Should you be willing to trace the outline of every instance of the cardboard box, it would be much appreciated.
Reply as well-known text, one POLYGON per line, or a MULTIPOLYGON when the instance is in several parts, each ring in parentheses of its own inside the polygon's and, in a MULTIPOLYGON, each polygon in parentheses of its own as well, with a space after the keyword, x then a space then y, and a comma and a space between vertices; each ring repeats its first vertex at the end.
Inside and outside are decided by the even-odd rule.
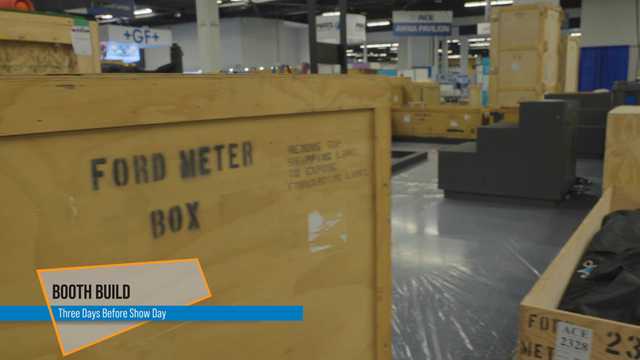
MULTIPOLYGON (((0 212, 3 250, 0 254, 0 305, 45 305, 34 270, 38 269, 176 259, 199 258, 214 297, 197 305, 304 305, 304 322, 296 323, 149 323, 72 355, 77 360, 114 359, 128 360, 189 359, 356 359, 387 360, 391 358, 390 186, 390 91, 373 77, 275 76, 271 77, 148 75, 112 76, 0 77, 0 184, 5 210, 0 212), (161 232, 150 214, 168 211, 198 202, 198 226, 177 226, 173 220, 161 232)), ((3 359, 62 359, 50 322, 0 324, 0 347, 3 359)))
POLYGON ((608 121, 604 176, 604 194, 522 302, 520 308, 518 359, 523 360, 544 359, 553 360, 557 342, 563 340, 564 333, 557 331, 559 323, 567 323, 579 327, 574 330, 591 334, 591 341, 581 341, 580 348, 584 346, 590 350, 590 357, 574 357, 579 359, 602 360, 616 360, 640 357, 639 344, 640 326, 632 325, 559 310, 557 308, 568 284, 583 254, 595 235, 601 228, 603 217, 616 210, 640 208, 639 176, 640 166, 640 107, 627 107, 616 108, 610 113, 608 121))

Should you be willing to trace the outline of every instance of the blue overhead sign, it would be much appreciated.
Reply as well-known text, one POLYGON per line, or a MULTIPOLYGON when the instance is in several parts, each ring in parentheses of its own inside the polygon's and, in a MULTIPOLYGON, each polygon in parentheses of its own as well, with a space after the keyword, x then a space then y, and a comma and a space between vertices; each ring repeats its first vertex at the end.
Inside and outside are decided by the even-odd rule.
POLYGON ((393 13, 393 28, 395 36, 450 36, 452 32, 453 13, 449 11, 397 11, 393 13))
POLYGON ((91 0, 88 9, 88 13, 92 15, 111 15, 115 17, 126 18, 134 18, 135 0, 91 0))

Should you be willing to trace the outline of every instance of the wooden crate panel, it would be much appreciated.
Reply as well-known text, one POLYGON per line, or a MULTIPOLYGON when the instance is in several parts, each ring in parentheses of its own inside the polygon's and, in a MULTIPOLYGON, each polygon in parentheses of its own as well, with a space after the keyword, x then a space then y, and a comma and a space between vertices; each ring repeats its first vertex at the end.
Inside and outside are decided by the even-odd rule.
POLYGON ((0 41, 0 73, 11 74, 58 74, 71 73, 75 72, 77 61, 72 49, 71 45, 31 42, 7 41, 0 41))
POLYGON ((498 86, 500 91, 505 90, 524 88, 531 88, 535 89, 540 83, 540 69, 542 65, 538 56, 536 50, 521 50, 519 51, 504 51, 500 53, 500 73, 498 86))
POLYGON ((491 34, 492 40, 490 49, 491 55, 491 75, 497 79, 497 85, 490 85, 490 99, 492 107, 514 107, 518 105, 517 99, 523 98, 522 92, 534 91, 537 93, 535 97, 525 96, 526 100, 541 99, 544 93, 558 91, 560 87, 561 76, 560 65, 560 47, 562 11, 559 7, 542 4, 527 4, 496 8, 492 18, 491 34))
POLYGON ((92 56, 75 55, 71 43, 71 32, 74 22, 73 18, 62 16, 52 16, 0 10, 0 74, 66 74, 77 73, 88 74, 101 72, 100 56, 101 52, 99 43, 97 22, 88 22, 91 33, 92 56))
MULTIPOLYGON (((304 305, 305 321, 298 323, 150 323, 73 355, 74 359, 176 359, 180 358, 269 359, 390 359, 390 289, 388 184, 390 175, 389 109, 379 89, 361 92, 362 86, 375 81, 321 78, 248 78, 145 76, 137 77, 0 78, 6 86, 0 87, 0 186, 6 206, 0 213, 4 250, 0 254, 0 284, 7 295, 0 298, 0 305, 44 305, 34 274, 34 269, 188 258, 199 258, 214 296, 201 305, 304 305), (42 92, 59 101, 55 107, 44 102, 33 105, 28 98, 10 96, 21 88, 24 94, 42 92), (180 226, 167 222, 169 209, 180 209, 184 221, 180 226), (170 110, 188 106, 181 99, 188 99, 197 109, 190 113, 170 110), (197 208, 197 227, 193 224, 186 205, 197 208), (97 114, 93 105, 102 102, 109 111, 97 114), (64 122, 57 122, 73 107, 74 115, 64 122), (246 94, 258 91, 248 107, 246 94), (235 98, 228 90, 238 90, 242 97, 235 98), (231 98, 214 96, 220 90, 231 98)), ((59 359, 59 351, 49 323, 0 324, 0 347, 7 359, 59 359)))
POLYGON ((406 136, 426 138, 448 138, 475 139, 477 127, 483 125, 484 112, 479 108, 470 108, 469 107, 440 107, 406 110, 394 110, 392 117, 393 121, 393 134, 397 136, 406 136))
POLYGON ((511 8, 506 8, 498 14, 497 20, 499 24, 498 30, 500 35, 498 45, 500 49, 537 48, 540 44, 539 36, 542 32, 542 27, 541 16, 543 16, 542 9, 535 6, 524 6, 520 8, 515 7, 511 8))

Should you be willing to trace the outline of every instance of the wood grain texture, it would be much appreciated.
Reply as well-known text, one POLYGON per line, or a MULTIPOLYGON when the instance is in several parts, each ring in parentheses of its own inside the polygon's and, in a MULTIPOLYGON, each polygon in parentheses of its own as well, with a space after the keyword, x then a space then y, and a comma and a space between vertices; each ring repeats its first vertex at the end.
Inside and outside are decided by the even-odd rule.
POLYGON ((492 16, 491 36, 492 40, 490 49, 492 62, 491 74, 495 77, 496 82, 490 90, 492 107, 516 107, 521 101, 542 99, 545 92, 558 91, 560 81, 559 62, 560 42, 560 30, 562 19, 562 10, 558 7, 545 4, 533 4, 529 5, 518 5, 496 8, 492 16))
POLYGON ((608 117, 603 185, 605 188, 614 187, 619 187, 625 189, 637 188, 640 184, 640 107, 634 106, 619 107, 610 112, 608 117))
POLYGON ((92 40, 92 56, 77 56, 73 51, 71 37, 71 32, 74 22, 71 17, 59 16, 53 16, 20 12, 0 11, 0 74, 62 74, 101 73, 100 56, 101 54, 98 35, 98 26, 96 22, 89 22, 92 40))
POLYGON ((424 103, 418 103, 423 106, 419 109, 416 104, 412 104, 413 107, 394 107, 392 111, 392 127, 394 136, 405 136, 425 138, 475 139, 477 136, 476 129, 483 125, 483 118, 489 115, 480 107, 442 105, 440 106, 430 106, 424 103))
MULTIPOLYGON (((215 296, 204 305, 305 305, 304 323, 151 323, 73 355, 74 359, 166 360, 183 358, 260 359, 355 359, 390 360, 391 343, 391 294, 389 186, 390 178, 390 89, 374 79, 312 76, 290 77, 154 76, 0 77, 0 129, 0 186, 5 204, 0 213, 3 247, 0 257, 0 285, 5 290, 0 305, 43 305, 34 269, 198 257, 215 296), (186 226, 175 232, 168 228, 156 238, 150 213, 198 201, 199 228, 190 230, 186 226), (185 178, 183 154, 204 149, 211 154, 204 166, 209 173, 185 178), (153 154, 162 154, 165 172, 155 180, 156 168, 150 164, 153 154), (141 155, 147 158, 146 173, 135 169, 141 155), (91 169, 95 159, 105 159, 99 166, 100 176, 91 169), (215 146, 222 145, 222 158, 215 157, 215 146), (30 96, 42 96, 42 102, 29 101, 30 96), (121 169, 129 169, 126 183, 121 169)), ((61 359, 49 323, 0 324, 0 346, 6 359, 61 359)))

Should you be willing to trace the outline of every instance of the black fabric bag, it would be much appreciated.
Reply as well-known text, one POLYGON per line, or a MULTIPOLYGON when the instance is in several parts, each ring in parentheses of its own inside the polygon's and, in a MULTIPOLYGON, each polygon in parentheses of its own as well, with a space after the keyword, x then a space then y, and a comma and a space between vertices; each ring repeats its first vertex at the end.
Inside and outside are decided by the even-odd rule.
POLYGON ((613 212, 604 218, 602 228, 594 237, 578 265, 566 290, 561 301, 559 309, 601 318, 633 324, 640 325, 640 210, 613 212))

